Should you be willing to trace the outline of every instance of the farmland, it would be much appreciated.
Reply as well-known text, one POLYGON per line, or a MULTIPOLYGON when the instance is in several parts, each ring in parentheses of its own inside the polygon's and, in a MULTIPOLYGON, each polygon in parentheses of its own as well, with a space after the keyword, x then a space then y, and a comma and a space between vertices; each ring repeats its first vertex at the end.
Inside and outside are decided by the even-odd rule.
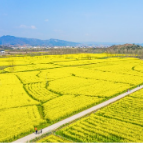
MULTIPOLYGON (((0 141, 12 141, 30 133, 34 132, 34 127, 36 126, 40 129, 63 119, 90 107, 98 104, 122 93, 143 83, 143 61, 139 59, 135 58, 113 57, 109 57, 105 54, 72 54, 70 55, 56 55, 36 56, 32 57, 28 56, 21 56, 0 58, 0 69, 0 128, 0 141)), ((113 104, 90 116, 62 129, 57 132, 58 135, 67 137, 66 141, 71 140, 80 142, 84 132, 85 141, 115 141, 114 140, 121 141, 141 141, 141 136, 139 133, 136 140, 132 140, 138 132, 142 130, 141 118, 139 118, 141 110, 138 110, 141 108, 142 97, 140 91, 139 94, 134 94, 113 104), (129 129, 129 137, 125 138, 122 132, 112 140, 111 131, 115 132, 120 126, 124 128, 125 131, 129 129), (125 114, 128 118, 124 121, 121 117, 124 117, 125 114), (94 130, 95 122, 98 130, 94 130), (115 122, 116 127, 112 126, 110 125, 115 122), (112 128, 103 128, 108 125, 112 128), (98 138, 94 139, 95 134, 98 138), (125 113, 129 111, 129 115, 125 113), (106 135, 102 134, 106 131, 106 135), (136 126, 137 129, 133 131, 136 126), (92 138, 89 134, 93 135, 92 138)), ((51 135, 47 140, 64 141, 64 137, 63 139, 55 135, 51 135)))
POLYGON ((136 92, 112 104, 96 112, 73 123, 68 126, 67 126, 56 132, 57 134, 67 138, 68 139, 72 140, 75 142, 142 142, 143 140, 143 116, 142 112, 143 104, 142 105, 143 99, 143 89, 141 90, 136 92))
POLYGON ((55 135, 52 135, 52 134, 36 142, 70 142, 70 141, 61 137, 59 137, 55 135))

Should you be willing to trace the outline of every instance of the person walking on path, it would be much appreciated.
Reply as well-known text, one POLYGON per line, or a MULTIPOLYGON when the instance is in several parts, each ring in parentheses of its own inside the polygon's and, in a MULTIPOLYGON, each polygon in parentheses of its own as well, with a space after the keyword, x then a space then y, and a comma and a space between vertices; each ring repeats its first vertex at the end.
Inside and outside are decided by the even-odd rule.
POLYGON ((35 127, 35 131, 37 135, 37 127, 35 127))

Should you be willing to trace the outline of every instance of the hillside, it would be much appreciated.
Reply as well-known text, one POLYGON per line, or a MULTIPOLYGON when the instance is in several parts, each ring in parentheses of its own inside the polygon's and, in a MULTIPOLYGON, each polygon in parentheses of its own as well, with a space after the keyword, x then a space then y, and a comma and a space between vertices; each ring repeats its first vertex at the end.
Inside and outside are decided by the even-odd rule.
POLYGON ((141 45, 131 44, 125 44, 121 45, 113 45, 110 47, 108 48, 111 49, 129 49, 127 50, 131 49, 133 50, 136 49, 142 49, 143 47, 141 45))
POLYGON ((5 36, 0 37, 0 45, 23 45, 38 46, 74 46, 79 45, 79 43, 71 42, 62 40, 56 39, 43 40, 31 38, 24 38, 12 36, 7 35, 5 36))

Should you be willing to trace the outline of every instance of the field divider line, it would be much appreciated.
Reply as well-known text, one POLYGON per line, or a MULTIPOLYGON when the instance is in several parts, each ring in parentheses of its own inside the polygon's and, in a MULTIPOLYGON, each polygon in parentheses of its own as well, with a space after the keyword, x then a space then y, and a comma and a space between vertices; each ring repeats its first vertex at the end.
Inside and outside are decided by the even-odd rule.
POLYGON ((143 88, 143 85, 139 86, 141 87, 137 87, 129 91, 119 95, 115 97, 101 103, 92 107, 81 112, 74 115, 63 120, 58 122, 43 129, 42 130, 42 134, 37 134, 33 133, 17 140, 11 143, 24 143, 29 141, 37 137, 41 136, 41 135, 46 133, 51 132, 66 124, 71 122, 79 118, 83 117, 88 114, 93 112, 94 111, 95 111, 112 103, 130 94, 139 90, 143 88))

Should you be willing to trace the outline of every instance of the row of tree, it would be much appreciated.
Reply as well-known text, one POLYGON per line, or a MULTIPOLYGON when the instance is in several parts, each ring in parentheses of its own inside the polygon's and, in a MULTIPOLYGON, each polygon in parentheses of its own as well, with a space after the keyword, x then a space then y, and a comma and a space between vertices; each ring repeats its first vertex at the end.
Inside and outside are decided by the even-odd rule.
POLYGON ((13 50, 9 47, 5 46, 0 46, 0 49, 9 49, 9 52, 6 52, 11 55, 14 54, 24 54, 32 56, 39 55, 50 55, 67 54, 84 53, 106 53, 108 57, 109 56, 129 56, 143 58, 143 46, 132 44, 125 44, 123 45, 114 45, 110 47, 106 48, 54 48, 48 49, 44 49, 43 48, 41 52, 40 50, 42 49, 28 49, 17 50, 13 50))
POLYGON ((122 56, 128 56, 126 57, 130 56, 134 57, 143 58, 143 46, 132 44, 125 44, 123 45, 114 45, 106 49, 106 51, 107 55, 122 56))

